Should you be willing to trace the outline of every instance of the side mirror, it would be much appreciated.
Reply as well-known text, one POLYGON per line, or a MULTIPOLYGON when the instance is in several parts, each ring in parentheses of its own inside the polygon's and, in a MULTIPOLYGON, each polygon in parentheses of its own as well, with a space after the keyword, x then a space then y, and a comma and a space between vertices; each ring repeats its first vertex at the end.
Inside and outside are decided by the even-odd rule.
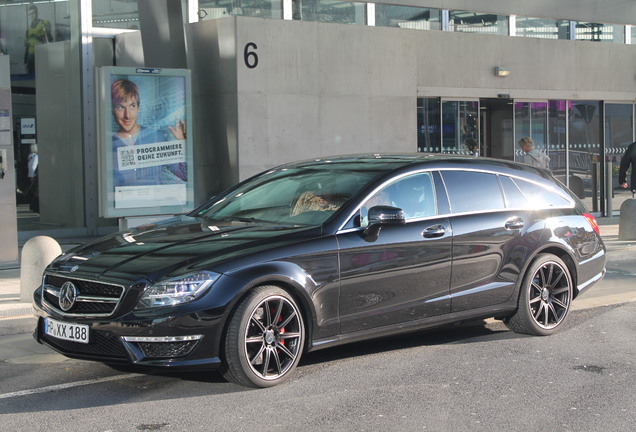
POLYGON ((368 226, 364 229, 363 234, 365 240, 371 242, 376 241, 383 226, 402 225, 406 223, 405 215, 402 209, 390 206, 380 205, 382 206, 375 206, 370 208, 368 212, 368 226))

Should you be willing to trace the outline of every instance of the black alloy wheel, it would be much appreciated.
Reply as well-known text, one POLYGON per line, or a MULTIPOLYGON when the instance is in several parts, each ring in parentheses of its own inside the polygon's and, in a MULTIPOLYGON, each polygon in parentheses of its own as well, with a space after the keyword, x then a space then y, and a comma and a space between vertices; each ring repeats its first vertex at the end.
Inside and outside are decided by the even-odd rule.
POLYGON ((226 336, 222 371, 226 379, 237 384, 254 387, 270 387, 278 384, 288 377, 300 360, 305 338, 305 328, 300 311, 295 301, 286 291, 274 286, 263 286, 255 289, 242 300, 231 319, 226 336))
POLYGON ((569 311, 573 296, 573 285, 571 276, 567 266, 560 258, 549 254, 545 254, 537 257, 526 273, 521 289, 517 311, 506 323, 514 332, 538 335, 549 335, 557 331, 557 329, 565 320, 569 311))

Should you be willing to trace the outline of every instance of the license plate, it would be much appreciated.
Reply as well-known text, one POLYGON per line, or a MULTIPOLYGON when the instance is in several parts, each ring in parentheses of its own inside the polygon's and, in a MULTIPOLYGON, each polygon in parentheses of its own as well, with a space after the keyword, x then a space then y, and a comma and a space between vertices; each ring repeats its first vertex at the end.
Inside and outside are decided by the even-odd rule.
POLYGON ((45 318, 44 333, 55 338, 81 343, 89 344, 89 326, 82 324, 72 324, 54 320, 50 318, 45 318))

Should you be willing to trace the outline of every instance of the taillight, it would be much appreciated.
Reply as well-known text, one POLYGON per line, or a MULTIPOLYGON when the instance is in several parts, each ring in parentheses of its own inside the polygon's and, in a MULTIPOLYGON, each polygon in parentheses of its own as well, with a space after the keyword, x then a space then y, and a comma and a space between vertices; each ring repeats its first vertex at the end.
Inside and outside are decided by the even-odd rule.
POLYGON ((594 216, 590 214, 585 213, 583 215, 589 223, 594 231, 598 234, 600 235, 600 229, 596 220, 594 216))

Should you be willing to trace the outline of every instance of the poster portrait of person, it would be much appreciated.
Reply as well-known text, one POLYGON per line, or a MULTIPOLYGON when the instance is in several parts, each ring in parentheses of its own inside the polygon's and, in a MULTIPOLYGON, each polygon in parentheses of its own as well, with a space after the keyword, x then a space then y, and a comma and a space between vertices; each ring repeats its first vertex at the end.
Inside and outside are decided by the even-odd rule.
POLYGON ((192 163, 191 143, 188 139, 189 91, 189 74, 179 70, 170 74, 169 70, 137 68, 128 72, 131 68, 104 67, 101 72, 103 99, 103 134, 102 173, 105 183, 105 192, 107 213, 120 215, 120 209, 125 215, 148 214, 153 210, 184 206, 191 202, 193 184, 189 170, 192 163))
POLYGON ((37 45, 48 43, 53 41, 53 37, 51 33, 51 24, 49 20, 45 19, 40 19, 38 15, 38 8, 34 5, 30 5, 28 8, 28 15, 30 20, 30 24, 27 28, 25 38, 25 45, 24 62, 27 74, 35 74, 35 49, 37 45))
MULTIPOLYGON (((137 85, 132 80, 120 78, 115 80, 111 86, 112 112, 117 128, 112 137, 115 162, 114 160, 114 186, 154 185, 183 183, 187 181, 187 175, 185 161, 185 154, 178 154, 176 159, 181 159, 181 162, 169 164, 159 158, 155 158, 155 148, 148 150, 142 145, 168 142, 174 140, 184 141, 186 137, 185 121, 178 119, 174 126, 168 126, 172 139, 166 136, 159 130, 141 125, 138 121, 141 107, 141 99, 137 85), (139 154, 140 147, 144 149, 145 159, 136 158, 136 161, 151 161, 142 165, 138 168, 130 166, 130 159, 126 160, 125 154, 139 154), (125 148, 127 153, 119 152, 119 148, 125 148)), ((162 150, 175 150, 176 146, 166 145, 158 148, 162 150)))

